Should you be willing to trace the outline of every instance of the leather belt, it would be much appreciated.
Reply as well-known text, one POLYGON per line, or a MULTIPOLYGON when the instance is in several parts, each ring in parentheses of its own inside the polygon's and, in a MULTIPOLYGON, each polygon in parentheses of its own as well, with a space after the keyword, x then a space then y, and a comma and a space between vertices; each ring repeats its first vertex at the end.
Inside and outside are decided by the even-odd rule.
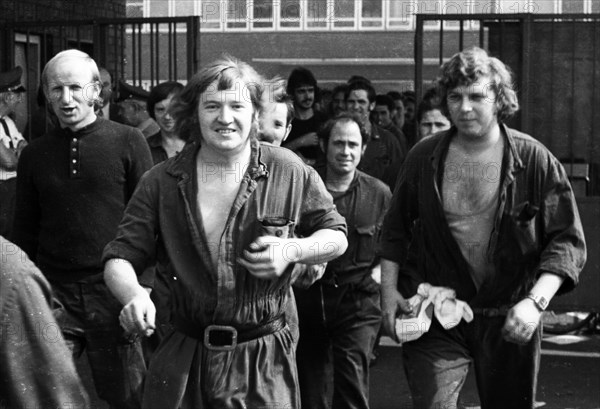
POLYGON ((510 308, 508 307, 496 307, 488 308, 476 307, 472 307, 472 310, 474 314, 475 314, 481 315, 485 317, 489 317, 506 316, 507 315, 510 308))
POLYGON ((173 316, 173 324, 175 329, 190 337, 203 341, 205 347, 210 350, 225 351, 231 351, 240 343, 263 337, 267 335, 275 333, 283 329, 286 325, 285 314, 271 321, 259 326, 253 328, 238 330, 235 327, 227 325, 210 325, 202 328, 183 318, 178 316, 173 316))

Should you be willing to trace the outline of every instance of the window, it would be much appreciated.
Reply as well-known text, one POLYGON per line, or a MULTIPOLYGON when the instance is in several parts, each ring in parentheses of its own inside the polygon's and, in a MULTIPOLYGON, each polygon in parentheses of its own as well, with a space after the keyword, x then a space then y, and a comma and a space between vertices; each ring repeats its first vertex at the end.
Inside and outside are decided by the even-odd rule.
POLYGON ((584 11, 584 0, 562 0, 562 13, 568 14, 569 13, 583 13, 584 11))
POLYGON ((273 28, 274 19, 273 18, 274 11, 273 6, 273 0, 254 0, 253 6, 252 27, 258 29, 262 29, 273 28))
POLYGON ((382 0, 363 0, 361 10, 361 28, 383 28, 383 4, 382 0))
POLYGON ((301 22, 302 10, 300 6, 300 0, 280 0, 279 23, 279 27, 285 29, 297 29, 301 27, 301 22))
POLYGON ((248 15, 247 14, 247 0, 228 0, 225 10, 225 20, 227 29, 245 29, 247 26, 248 15))
POLYGON ((310 28, 314 29, 319 28, 327 28, 328 19, 327 8, 327 0, 305 0, 301 3, 305 6, 304 14, 306 19, 306 28, 310 28))
POLYGON ((197 14, 195 11, 195 0, 182 0, 173 2, 174 12, 174 17, 182 17, 191 16, 197 14))
POLYGON ((144 6, 142 1, 128 1, 126 5, 126 17, 131 18, 140 18, 144 17, 144 6))
POLYGON ((343 28, 347 29, 356 27, 355 8, 356 2, 352 0, 336 0, 333 4, 333 13, 329 14, 333 16, 332 22, 334 28, 343 28))
POLYGON ((148 17, 165 17, 169 16, 169 5, 168 1, 162 0, 148 0, 148 10, 149 8, 148 17))
POLYGON ((204 0, 201 2, 200 19, 200 28, 203 29, 211 29, 209 30, 221 29, 221 17, 222 1, 218 0, 204 0))
POLYGON ((413 27, 414 17, 419 11, 417 0, 385 0, 384 6, 386 4, 388 11, 388 28, 401 28, 408 29, 413 27))

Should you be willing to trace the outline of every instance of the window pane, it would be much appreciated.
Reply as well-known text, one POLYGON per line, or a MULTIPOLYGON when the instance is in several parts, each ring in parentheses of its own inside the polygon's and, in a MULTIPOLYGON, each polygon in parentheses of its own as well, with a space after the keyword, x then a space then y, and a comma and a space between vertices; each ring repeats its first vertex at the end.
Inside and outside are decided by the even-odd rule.
POLYGON ((168 11, 168 0, 149 0, 149 7, 150 11, 149 14, 151 17, 167 17, 169 16, 168 11))
POLYGON ((141 3, 131 3, 126 5, 126 16, 129 18, 136 18, 143 17, 143 4, 141 3))
POLYGON ((592 8, 591 12, 594 13, 600 13, 600 1, 592 1, 592 8))
POLYGON ((362 17, 382 17, 382 13, 383 9, 381 0, 363 0, 362 7, 362 12, 361 10, 362 17))
POLYGON ((334 4, 334 13, 335 17, 344 18, 354 18, 354 0, 336 0, 334 4))
POLYGON ((221 27, 221 5, 220 1, 212 0, 202 0, 201 4, 200 19, 200 24, 201 28, 212 29, 217 29, 221 27))
POLYGON ((389 19, 390 17, 389 25, 393 27, 406 26, 410 24, 414 17, 413 16, 419 11, 419 7, 417 3, 412 0, 385 0, 389 2, 389 19))
POLYGON ((280 26, 289 28, 298 27, 300 26, 300 18, 301 14, 300 1, 298 0, 283 0, 280 4, 280 26))
POLYGON ((226 12, 227 28, 242 28, 246 27, 247 13, 247 7, 246 0, 229 0, 227 6, 226 12))
POLYGON ((584 11, 584 7, 583 0, 563 0, 562 5, 562 13, 583 13, 584 11))
POLYGON ((253 13, 254 11, 254 19, 266 20, 267 19, 272 20, 273 16, 272 17, 273 11, 273 0, 254 0, 253 13))
POLYGON ((180 0, 174 2, 175 8, 175 16, 190 16, 195 14, 194 9, 194 0, 180 0))
MULTIPOLYGON (((444 1, 440 0, 422 0, 417 2, 417 12, 421 14, 441 14, 445 12, 445 6, 444 1)), ((456 5, 453 6, 456 7, 456 5)))
POLYGON ((307 0, 307 27, 326 27, 327 23, 326 19, 327 17, 327 0, 307 0))

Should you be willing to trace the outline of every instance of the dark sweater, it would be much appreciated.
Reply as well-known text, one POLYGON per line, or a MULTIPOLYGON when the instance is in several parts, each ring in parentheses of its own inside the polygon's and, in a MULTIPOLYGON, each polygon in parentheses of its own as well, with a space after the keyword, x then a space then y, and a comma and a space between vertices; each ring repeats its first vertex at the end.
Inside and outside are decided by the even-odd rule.
POLYGON ((34 141, 23 150, 18 167, 16 210, 13 231, 13 241, 24 250, 50 280, 74 282, 96 281, 101 278, 102 267, 101 256, 104 246, 114 238, 126 205, 143 173, 152 166, 152 160, 147 143, 139 130, 98 117, 95 122, 76 132, 65 129, 56 129, 34 141))

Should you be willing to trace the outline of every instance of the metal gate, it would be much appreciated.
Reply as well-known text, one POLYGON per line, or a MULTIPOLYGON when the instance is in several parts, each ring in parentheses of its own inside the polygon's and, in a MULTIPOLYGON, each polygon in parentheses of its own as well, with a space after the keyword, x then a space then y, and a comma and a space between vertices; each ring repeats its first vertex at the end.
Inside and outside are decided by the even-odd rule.
POLYGON ((198 52, 199 16, 174 18, 138 18, 54 21, 50 22, 8 22, 0 30, 0 38, 4 52, 0 57, 0 70, 7 70, 16 65, 21 65, 24 69, 24 83, 27 89, 27 104, 21 104, 17 113, 17 121, 22 127, 30 118, 30 113, 36 109, 37 92, 43 67, 48 60, 59 51, 71 48, 77 48, 89 54, 101 66, 107 68, 112 75, 114 84, 118 84, 118 80, 122 79, 133 85, 142 86, 147 89, 162 81, 173 80, 185 82, 198 68, 198 52))

